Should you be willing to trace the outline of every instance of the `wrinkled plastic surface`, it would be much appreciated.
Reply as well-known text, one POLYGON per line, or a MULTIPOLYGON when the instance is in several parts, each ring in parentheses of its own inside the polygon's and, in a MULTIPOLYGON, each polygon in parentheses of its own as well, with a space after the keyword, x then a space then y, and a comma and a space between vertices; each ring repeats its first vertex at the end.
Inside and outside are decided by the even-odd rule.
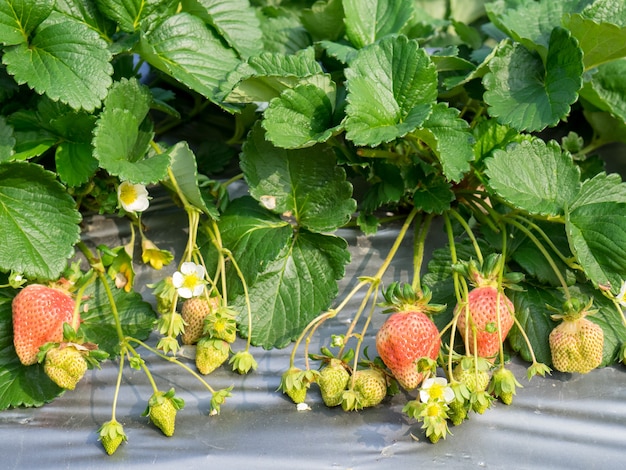
MULTIPOLYGON (((297 411, 295 405, 277 389, 283 372, 288 367, 291 348, 268 351, 256 348, 253 352, 259 364, 258 371, 242 377, 222 367, 206 379, 215 390, 234 385, 233 396, 223 405, 221 415, 208 416, 211 395, 192 375, 149 354, 144 355, 162 391, 174 387, 187 404, 178 414, 175 435, 167 439, 141 415, 153 390, 142 372, 125 368, 117 412, 129 439, 113 456, 107 456, 97 440, 97 428, 110 417, 118 363, 107 361, 100 370, 89 371, 77 389, 38 409, 12 409, 0 413, 0 468, 77 469, 123 468, 178 469, 196 468, 267 469, 477 468, 498 469, 580 468, 591 469, 621 468, 621 460, 626 457, 626 375, 622 366, 609 367, 584 375, 553 373, 550 377, 526 380, 526 364, 514 359, 511 368, 522 385, 510 407, 499 403, 482 415, 472 414, 470 419, 452 430, 453 435, 433 446, 425 437, 418 424, 401 412, 410 395, 400 394, 374 408, 349 413, 325 407, 314 386, 306 399, 311 411, 297 411)), ((346 229, 339 233, 350 242, 352 260, 340 288, 340 298, 352 288, 358 275, 374 273, 397 235, 398 226, 382 230, 374 237, 366 238, 346 229)), ((155 198, 145 220, 151 239, 181 256, 186 238, 184 213, 155 198)), ((120 244, 126 235, 123 219, 89 218, 88 243, 120 244)), ((360 299, 358 295, 341 316, 325 324, 310 346, 312 352, 327 344, 331 333, 343 333, 360 299)), ((406 241, 384 280, 406 280, 411 270, 411 240, 406 241)), ((153 282, 169 271, 159 272, 142 270, 138 277, 138 286, 153 282)), ((373 327, 365 343, 373 345, 373 327)), ((233 349, 244 347, 240 338, 233 349)), ((150 291, 143 289, 148 301, 150 291)))

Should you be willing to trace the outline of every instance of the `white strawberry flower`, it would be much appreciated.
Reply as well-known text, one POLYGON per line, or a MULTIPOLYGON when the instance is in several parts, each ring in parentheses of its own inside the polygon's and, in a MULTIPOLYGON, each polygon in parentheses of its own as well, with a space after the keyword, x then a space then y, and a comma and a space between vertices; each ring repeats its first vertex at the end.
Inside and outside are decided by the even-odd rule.
POLYGON ((424 403, 431 401, 435 401, 449 403, 453 401, 455 397, 454 391, 452 389, 445 378, 441 377, 427 378, 423 383, 419 393, 420 400, 424 403))
POLYGON ((126 212, 144 212, 149 206, 149 201, 148 192, 143 184, 134 184, 128 181, 123 181, 118 187, 117 195, 119 203, 126 212))
POLYGON ((203 293, 205 284, 204 278, 205 270, 203 266, 192 262, 185 262, 181 264, 180 271, 175 272, 172 277, 172 284, 177 290, 179 296, 186 299, 201 295, 203 293))

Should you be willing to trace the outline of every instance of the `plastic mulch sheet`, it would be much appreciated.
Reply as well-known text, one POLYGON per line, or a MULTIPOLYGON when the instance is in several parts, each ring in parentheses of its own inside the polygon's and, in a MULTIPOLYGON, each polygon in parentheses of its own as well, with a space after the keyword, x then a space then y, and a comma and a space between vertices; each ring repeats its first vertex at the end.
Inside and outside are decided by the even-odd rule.
MULTIPOLYGON (((113 456, 107 456, 97 440, 97 428, 110 417, 118 364, 107 361, 100 370, 89 371, 77 389, 40 408, 0 411, 0 468, 75 469, 117 468, 184 469, 190 468, 273 469, 468 468, 505 469, 617 469, 626 455, 626 375, 622 366, 604 368, 585 375, 555 373, 545 378, 526 379, 526 364, 514 359, 511 368, 522 385, 510 407, 499 403, 482 415, 475 414, 459 427, 450 426, 453 434, 435 445, 430 443, 417 423, 401 411, 410 395, 400 394, 371 409, 347 413, 338 408, 328 409, 313 386, 306 399, 311 411, 298 411, 290 399, 276 390, 289 363, 291 348, 270 351, 254 348, 259 370, 242 377, 223 367, 206 378, 216 390, 233 385, 233 396, 224 404, 220 415, 208 416, 211 394, 190 374, 149 354, 144 354, 162 391, 174 387, 187 404, 178 414, 174 437, 166 438, 142 414, 152 390, 143 372, 125 368, 117 414, 129 438, 113 456)), ((374 273, 397 235, 398 227, 390 227, 369 238, 358 236, 356 231, 343 230, 339 233, 350 242, 352 258, 340 287, 340 297, 350 290, 359 275, 374 273)), ((186 238, 184 213, 157 198, 144 218, 151 239, 180 256, 186 238)), ((87 242, 118 244, 127 237, 122 219, 90 218, 87 242)), ((412 264, 409 239, 389 270, 385 281, 406 280, 412 264)), ((343 333, 350 319, 344 315, 324 324, 311 346, 312 352, 327 344, 331 333, 343 333)), ((156 281, 164 272, 139 272, 138 286, 156 281)), ((344 313, 354 312, 360 299, 356 298, 344 313)), ((240 338, 233 349, 244 345, 240 338)), ((373 345, 373 332, 366 342, 373 345)), ((382 315, 376 315, 376 322, 382 322, 382 315)))

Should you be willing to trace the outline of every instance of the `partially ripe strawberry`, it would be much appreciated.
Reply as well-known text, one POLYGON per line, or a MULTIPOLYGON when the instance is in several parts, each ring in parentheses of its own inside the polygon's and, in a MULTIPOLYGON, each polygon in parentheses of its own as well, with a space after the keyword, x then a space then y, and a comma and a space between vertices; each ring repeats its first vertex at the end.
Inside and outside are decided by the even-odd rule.
POLYGON ((192 297, 183 303, 181 311, 181 315, 186 324, 184 332, 181 339, 184 344, 188 345, 197 343, 197 342, 203 334, 205 318, 217 308, 218 304, 217 298, 212 297, 210 302, 203 297, 192 297))
POLYGON ((74 346, 70 345, 62 346, 50 348, 46 353, 44 363, 44 370, 48 377, 60 387, 73 391, 88 369, 88 365, 83 353, 74 346))
POLYGON ((396 312, 390 315, 378 331, 376 337, 376 347, 379 355, 383 361, 403 388, 407 390, 415 389, 423 381, 423 374, 417 370, 417 362, 422 358, 436 359, 440 350, 440 343, 439 332, 435 324, 422 310, 396 312))
POLYGON ((585 317, 590 313, 591 302, 581 310, 575 307, 567 309, 565 315, 553 315, 553 319, 562 319, 563 321, 552 330, 549 336, 549 343, 554 368, 562 372, 587 373, 596 368, 601 364, 603 357, 604 334, 602 328, 585 317))
POLYGON ((493 285, 479 285, 469 292, 466 302, 457 305, 454 312, 458 317, 457 327, 469 348, 469 354, 475 354, 484 358, 494 358, 499 353, 501 344, 508 334, 514 322, 514 307, 512 302, 503 292, 493 285), (501 328, 498 334, 498 324, 501 328))
POLYGON ((12 301, 13 340, 16 353, 22 364, 31 365, 36 363, 39 348, 49 342, 63 342, 63 323, 72 323, 75 303, 71 296, 64 291, 37 284, 32 284, 21 290, 12 301))

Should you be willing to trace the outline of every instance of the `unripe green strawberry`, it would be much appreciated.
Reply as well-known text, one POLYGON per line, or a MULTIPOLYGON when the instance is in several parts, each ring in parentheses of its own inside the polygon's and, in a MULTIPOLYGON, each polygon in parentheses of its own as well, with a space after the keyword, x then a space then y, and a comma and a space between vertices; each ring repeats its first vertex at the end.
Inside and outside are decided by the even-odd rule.
POLYGON ((143 414, 148 416, 152 423, 160 429, 164 435, 170 437, 174 434, 175 428, 175 419, 178 410, 183 408, 184 404, 183 400, 174 396, 174 389, 170 389, 168 392, 158 391, 153 394, 149 400, 147 409, 143 414))
POLYGON ((48 377, 60 387, 70 390, 74 390, 78 382, 81 380, 88 368, 88 365, 83 353, 74 346, 71 345, 55 347, 48 350, 45 356, 44 365, 44 370, 48 377))
POLYGON ((197 344, 195 363, 198 370, 201 374, 205 375, 209 374, 222 365, 228 358, 230 351, 230 347, 228 343, 222 339, 218 339, 203 337, 197 344))
POLYGON ((124 432, 122 425, 114 419, 113 419, 103 424, 99 430, 99 439, 108 455, 112 455, 116 451, 123 441, 127 440, 127 436, 124 432))
POLYGON ((471 399, 471 406, 473 411, 479 414, 483 414, 487 409, 491 407, 493 401, 493 397, 486 391, 478 392, 472 394, 471 399))
POLYGON ((310 370, 303 370, 296 367, 291 367, 282 374, 279 390, 281 390, 289 396, 296 405, 304 402, 306 398, 307 392, 311 382, 313 382, 318 374, 314 371, 310 370))
MULTIPOLYGON (((13 342, 18 357, 24 365, 36 364, 39 348, 49 342, 60 343, 63 339, 63 323, 72 323, 74 311, 75 302, 66 291, 37 284, 32 284, 21 290, 12 301, 13 342)), ((79 325, 73 325, 75 328, 79 325)))
POLYGON ((488 371, 489 367, 489 363, 483 358, 478 358, 476 362, 474 358, 468 357, 458 363, 453 370, 453 375, 456 380, 466 385, 470 392, 482 392, 487 389, 490 379, 490 375, 488 371), (478 368, 476 365, 478 362, 478 368))
POLYGON ((183 343, 188 345, 196 343, 203 334, 205 318, 217 308, 219 301, 216 297, 211 297, 209 302, 205 297, 192 297, 183 303, 181 311, 181 315, 186 324, 184 332, 181 339, 183 343))
POLYGON ((387 384, 385 375, 380 371, 376 369, 367 369, 365 370, 359 370, 354 373, 355 382, 354 383, 354 391, 357 395, 359 406, 363 408, 375 406, 379 404, 385 397, 387 393, 387 384))
POLYGON ((493 374, 492 380, 489 385, 489 392, 495 397, 500 399, 505 405, 510 405, 516 392, 516 388, 522 386, 516 379, 513 372, 500 366, 493 374))
POLYGON ((575 306, 567 308, 565 315, 554 315, 552 319, 562 319, 563 321, 552 330, 549 336, 549 343, 551 352, 553 367, 561 372, 586 373, 596 368, 601 364, 603 357, 604 334, 602 328, 584 317, 592 312, 588 310, 591 306, 591 302, 582 309, 575 306))
POLYGON ((320 388, 322 398, 326 406, 331 407, 337 406, 341 404, 344 391, 350 378, 350 374, 345 368, 341 360, 333 358, 320 372, 317 382, 320 388))
POLYGON ((448 411, 448 415, 453 424, 456 426, 460 425, 467 417, 468 413, 468 405, 466 402, 455 399, 455 400, 448 404, 449 409, 448 411))

